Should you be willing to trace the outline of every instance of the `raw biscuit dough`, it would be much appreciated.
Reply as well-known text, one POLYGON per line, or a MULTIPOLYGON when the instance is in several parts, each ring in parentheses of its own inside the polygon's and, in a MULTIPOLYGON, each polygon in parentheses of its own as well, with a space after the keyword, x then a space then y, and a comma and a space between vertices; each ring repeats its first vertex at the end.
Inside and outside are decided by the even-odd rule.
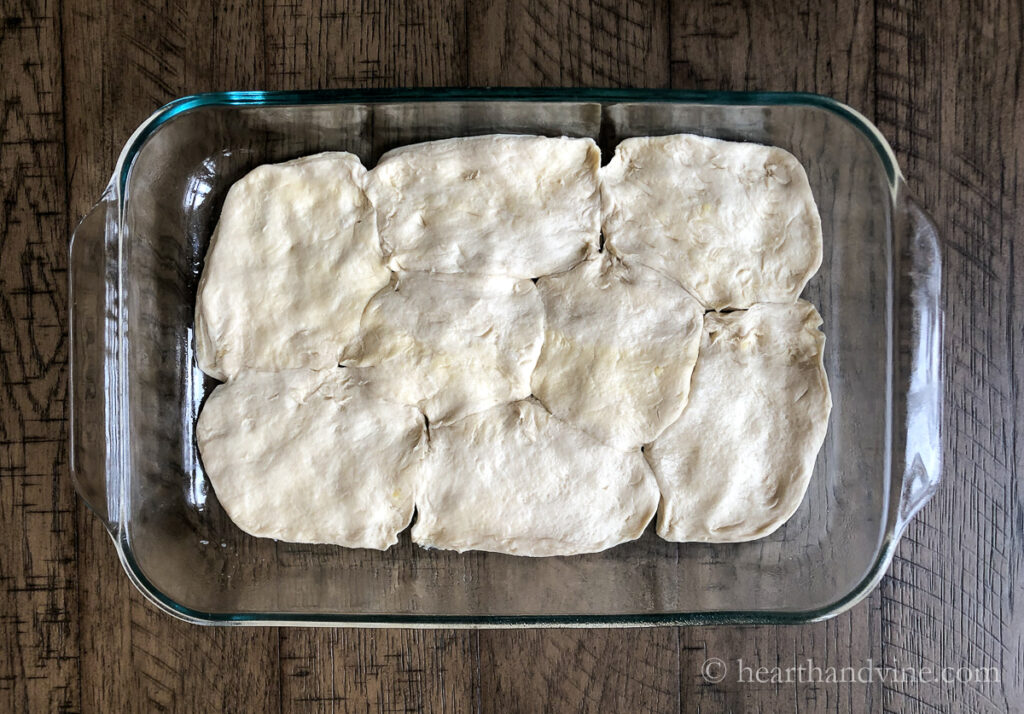
POLYGON ((544 277, 536 283, 546 309, 545 342, 531 381, 534 395, 554 414, 610 445, 623 450, 635 449, 652 440, 679 417, 687 400, 691 373, 697 357, 704 311, 696 300, 673 281, 642 265, 629 265, 605 255, 588 260, 568 272, 544 277))
POLYGON ((804 168, 794 156, 781 148, 682 134, 669 136, 626 139, 618 145, 613 160, 601 170, 603 228, 608 249, 615 255, 629 258, 665 273, 687 288, 709 309, 744 308, 759 302, 794 302, 823 259, 821 223, 804 168))
POLYGON ((365 170, 355 155, 338 152, 319 154, 276 165, 258 166, 230 188, 210 245, 198 291, 196 306, 196 352, 201 370, 222 381, 245 369, 321 368, 336 367, 346 345, 357 336, 360 315, 369 298, 390 279, 377 238, 373 210, 364 193, 365 170))
POLYGON ((539 355, 543 339, 544 306, 532 281, 496 276, 400 273, 368 303, 362 318, 360 339, 354 358, 345 362, 347 366, 366 368, 365 372, 382 394, 422 409, 433 425, 440 425, 500 403, 522 399, 530 394, 530 377, 539 355))
POLYGON ((493 135, 435 141, 398 148, 385 154, 369 174, 367 192, 376 208, 381 239, 392 269, 455 273, 477 273, 532 278, 570 268, 598 247, 600 230, 599 151, 593 140, 509 135, 493 135))
POLYGON ((524 400, 479 413, 431 432, 429 453, 423 464, 417 495, 417 518, 412 531, 413 541, 424 546, 460 551, 482 550, 527 556, 569 555, 596 552, 639 537, 653 516, 660 498, 652 473, 639 452, 620 452, 552 416, 536 400, 524 400))
POLYGON ((817 329, 822 321, 812 304, 800 300, 793 304, 763 304, 742 312, 707 315, 699 358, 693 373, 689 403, 679 419, 645 450, 662 492, 657 528, 659 535, 670 541, 737 542, 756 539, 772 533, 794 513, 803 498, 825 433, 832 402, 823 366, 824 335, 817 329))
POLYGON ((387 549, 411 520, 414 507, 414 468, 425 452, 425 425, 422 417, 414 408, 381 400, 343 368, 316 371, 244 372, 214 390, 198 416, 197 438, 206 471, 220 503, 237 526, 251 535, 296 542, 330 543, 351 547, 387 549))

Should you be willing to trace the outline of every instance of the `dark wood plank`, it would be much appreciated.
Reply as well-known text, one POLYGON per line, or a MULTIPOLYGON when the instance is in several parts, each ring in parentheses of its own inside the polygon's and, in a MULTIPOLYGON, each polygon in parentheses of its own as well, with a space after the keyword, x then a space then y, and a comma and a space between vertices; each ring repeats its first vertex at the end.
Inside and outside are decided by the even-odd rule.
POLYGON ((481 632, 481 699, 484 711, 517 712, 557 711, 588 712, 661 712, 682 710, 684 692, 679 672, 679 632, 677 628, 623 630, 533 630, 481 632))
MULTIPOLYGON (((183 7, 175 3, 79 2, 63 7, 64 37, 67 152, 73 161, 69 185, 69 214, 75 220, 101 195, 122 145, 139 122, 165 102, 195 91, 261 86, 263 82, 262 14, 243 3, 183 7)), ((94 516, 79 504, 77 526, 80 537, 78 552, 82 666, 81 708, 86 711, 217 711, 225 708, 264 712, 279 706, 277 634, 273 629, 202 629, 182 623, 156 610, 135 590, 122 571, 108 536, 94 516)))
POLYGON ((456 712, 479 710, 476 680, 477 639, 472 632, 453 630, 364 630, 360 629, 318 630, 284 628, 281 632, 282 701, 284 710, 321 712, 350 711, 410 712, 423 711, 456 712))
MULTIPOLYGON (((874 17, 871 6, 855 3, 796 3, 781 0, 751 4, 732 0, 710 5, 675 2, 672 11, 671 86, 682 89, 807 91, 830 95, 872 116, 874 103, 874 17)), ((760 685, 739 681, 738 666, 795 667, 813 658, 815 666, 860 667, 881 660, 879 596, 875 592, 867 601, 830 621, 797 628, 692 628, 681 631, 680 666, 685 700, 690 708, 714 711, 780 711, 799 710, 855 712, 878 709, 881 699, 882 683, 760 685), (721 683, 707 684, 700 673, 704 661, 712 657, 722 659, 730 669, 721 683)))
POLYGON ((872 4, 853 2, 821 3, 778 0, 750 3, 737 0, 726 0, 710 4, 673 2, 671 41, 672 87, 686 89, 749 91, 804 91, 826 94, 840 99, 869 115, 872 109, 873 93, 874 14, 872 4))
POLYGON ((184 55, 187 59, 183 66, 182 91, 190 93, 213 91, 267 89, 266 53, 263 9, 246 0, 223 0, 209 3, 186 3, 185 28, 183 41, 184 55), (191 28, 204 28, 201 32, 191 28))
POLYGON ((369 0, 340 7, 309 3, 268 0, 265 6, 266 25, 267 89, 301 89, 410 86, 463 86, 467 80, 465 18, 465 0, 444 0, 436 2, 369 0))
POLYGON ((668 85, 669 27, 668 21, 669 7, 667 0, 630 0, 626 2, 576 0, 567 4, 543 0, 516 0, 512 2, 469 3, 469 82, 475 86, 610 86, 663 87, 668 85))
POLYGON ((996 667, 999 681, 898 684, 884 688, 883 706, 895 710, 999 712, 1019 709, 1024 698, 1024 615, 1021 611, 1024 499, 1018 481, 1021 475, 1020 376, 1014 372, 1022 355, 1019 252, 1024 245, 1021 174, 1024 145, 1024 101, 1020 81, 1024 67, 1024 20, 1020 3, 993 0, 966 5, 937 1, 917 7, 895 2, 877 3, 877 119, 904 167, 910 189, 932 210, 943 239, 946 327, 946 443, 945 484, 931 505, 909 526, 888 576, 880 588, 883 647, 886 660, 936 668, 996 667))
POLYGON ((0 711, 70 711, 79 708, 79 684, 75 499, 68 478, 65 430, 67 342, 66 335, 65 176, 59 6, 54 2, 3 2, 0 30, 0 64, 3 68, 2 109, 0 116, 0 190, 3 200, 0 221, 0 644, 0 711))

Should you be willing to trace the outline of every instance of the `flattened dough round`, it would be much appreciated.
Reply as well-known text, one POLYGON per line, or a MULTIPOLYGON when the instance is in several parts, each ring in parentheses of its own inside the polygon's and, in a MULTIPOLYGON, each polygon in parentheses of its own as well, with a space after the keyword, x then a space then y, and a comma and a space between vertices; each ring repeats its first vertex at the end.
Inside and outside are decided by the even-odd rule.
POLYGON ((422 409, 432 424, 440 425, 499 404, 524 398, 530 394, 530 378, 543 342, 544 307, 534 284, 529 280, 490 276, 402 273, 371 299, 363 315, 360 340, 355 357, 345 364, 361 368, 383 395, 422 409))
POLYGON ((407 146, 386 153, 369 175, 367 191, 376 208, 381 239, 393 270, 488 274, 530 279, 569 268, 598 247, 600 230, 599 151, 592 139, 552 138, 536 136, 492 135, 442 140, 407 146))
POLYGON ((413 541, 424 546, 460 551, 482 550, 527 556, 571 555, 599 551, 639 537, 653 516, 660 497, 650 469, 639 452, 621 453, 552 416, 536 400, 524 400, 479 413, 431 432, 429 453, 422 465, 422 476, 417 493, 417 519, 412 531, 413 541))
POLYGON ((318 369, 337 366, 344 349, 357 335, 360 314, 370 297, 390 279, 376 234, 374 212, 363 191, 365 170, 355 155, 340 152, 319 154, 280 164, 259 166, 230 188, 207 254, 196 302, 196 346, 199 368, 217 379, 226 380, 244 369, 270 370, 303 367, 318 369))
POLYGON ((822 261, 822 225, 804 169, 793 155, 781 148, 682 134, 662 137, 629 138, 620 143, 611 162, 601 170, 603 229, 609 251, 659 270, 678 281, 710 309, 745 308, 760 302, 794 302, 822 261))
POLYGON ((646 267, 626 264, 605 255, 586 261, 570 271, 543 278, 536 283, 546 308, 545 342, 531 381, 534 395, 555 415, 607 444, 623 450, 636 449, 656 438, 666 427, 678 418, 686 403, 692 369, 697 358, 704 312, 699 303, 675 282, 646 267))
POLYGON ((657 527, 659 535, 670 541, 741 542, 766 536, 783 524, 796 511, 808 486, 815 459, 826 432, 831 399, 823 364, 824 335, 817 329, 822 320, 810 302, 800 301, 792 304, 759 304, 744 312, 706 315, 699 359, 693 373, 689 402, 681 417, 644 451, 661 487, 662 498, 657 527))
POLYGON ((206 471, 220 503, 237 526, 251 535, 296 542, 329 543, 352 547, 385 549, 397 542, 398 533, 408 525, 413 515, 415 467, 425 452, 425 427, 422 416, 413 408, 379 399, 343 368, 318 371, 244 372, 214 390, 201 411, 197 427, 197 438, 206 471))

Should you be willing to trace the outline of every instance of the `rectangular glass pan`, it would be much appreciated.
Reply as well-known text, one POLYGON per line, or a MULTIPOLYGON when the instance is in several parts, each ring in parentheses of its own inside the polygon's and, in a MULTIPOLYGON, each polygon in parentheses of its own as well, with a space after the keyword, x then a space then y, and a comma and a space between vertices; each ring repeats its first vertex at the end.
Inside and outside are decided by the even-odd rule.
POLYGON ((941 462, 939 260, 934 226, 909 196, 893 154, 877 130, 857 112, 826 97, 797 94, 733 94, 627 90, 388 90, 347 92, 209 94, 183 98, 158 110, 127 142, 105 194, 76 230, 71 246, 72 474, 80 493, 107 526, 129 578, 159 607, 183 619, 199 623, 445 626, 630 625, 709 623, 798 623, 830 617, 864 598, 884 573, 903 528, 938 485, 941 462), (649 531, 638 541, 594 555, 533 559, 486 553, 459 554, 415 548, 406 535, 386 553, 250 538, 227 519, 202 472, 193 429, 202 399, 215 384, 196 369, 192 311, 204 253, 228 186, 256 165, 326 150, 351 150, 371 168, 385 150, 411 142, 497 132, 593 137, 607 159, 624 137, 684 132, 777 145, 794 153, 806 167, 824 226, 824 262, 804 293, 824 316, 827 367, 834 403, 830 425, 807 495, 795 516, 775 534, 756 542, 712 545, 666 543, 649 531))

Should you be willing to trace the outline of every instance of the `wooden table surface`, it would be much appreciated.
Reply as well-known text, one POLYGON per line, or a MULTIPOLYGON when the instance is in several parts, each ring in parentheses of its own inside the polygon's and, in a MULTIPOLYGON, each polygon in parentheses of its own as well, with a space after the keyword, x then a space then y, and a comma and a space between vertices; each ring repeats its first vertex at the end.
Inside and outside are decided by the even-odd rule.
POLYGON ((524 711, 1004 711, 1024 708, 1024 488, 1019 485, 1024 437, 1014 418, 1024 406, 1018 363, 1024 356, 1024 289, 1016 289, 1024 256, 1024 8, 1008 0, 829 2, 792 1, 691 3, 680 0, 555 4, 549 0, 413 2, 245 2, 3 0, 0 30, 0 189, 3 195, 0 261, 0 711, 524 711), (68 478, 67 407, 67 239, 77 220, 99 196, 131 131, 156 108, 179 95, 211 90, 445 85, 609 86, 811 91, 832 95, 868 115, 892 143, 913 191, 933 213, 943 236, 946 377, 945 482, 938 495, 911 526, 882 585, 862 603, 832 620, 802 627, 501 631, 202 628, 176 621, 148 605, 124 576, 106 532, 77 497, 68 478), (763 684, 703 681, 700 666, 708 656, 785 667, 813 659, 817 666, 997 667, 999 682, 763 684))

